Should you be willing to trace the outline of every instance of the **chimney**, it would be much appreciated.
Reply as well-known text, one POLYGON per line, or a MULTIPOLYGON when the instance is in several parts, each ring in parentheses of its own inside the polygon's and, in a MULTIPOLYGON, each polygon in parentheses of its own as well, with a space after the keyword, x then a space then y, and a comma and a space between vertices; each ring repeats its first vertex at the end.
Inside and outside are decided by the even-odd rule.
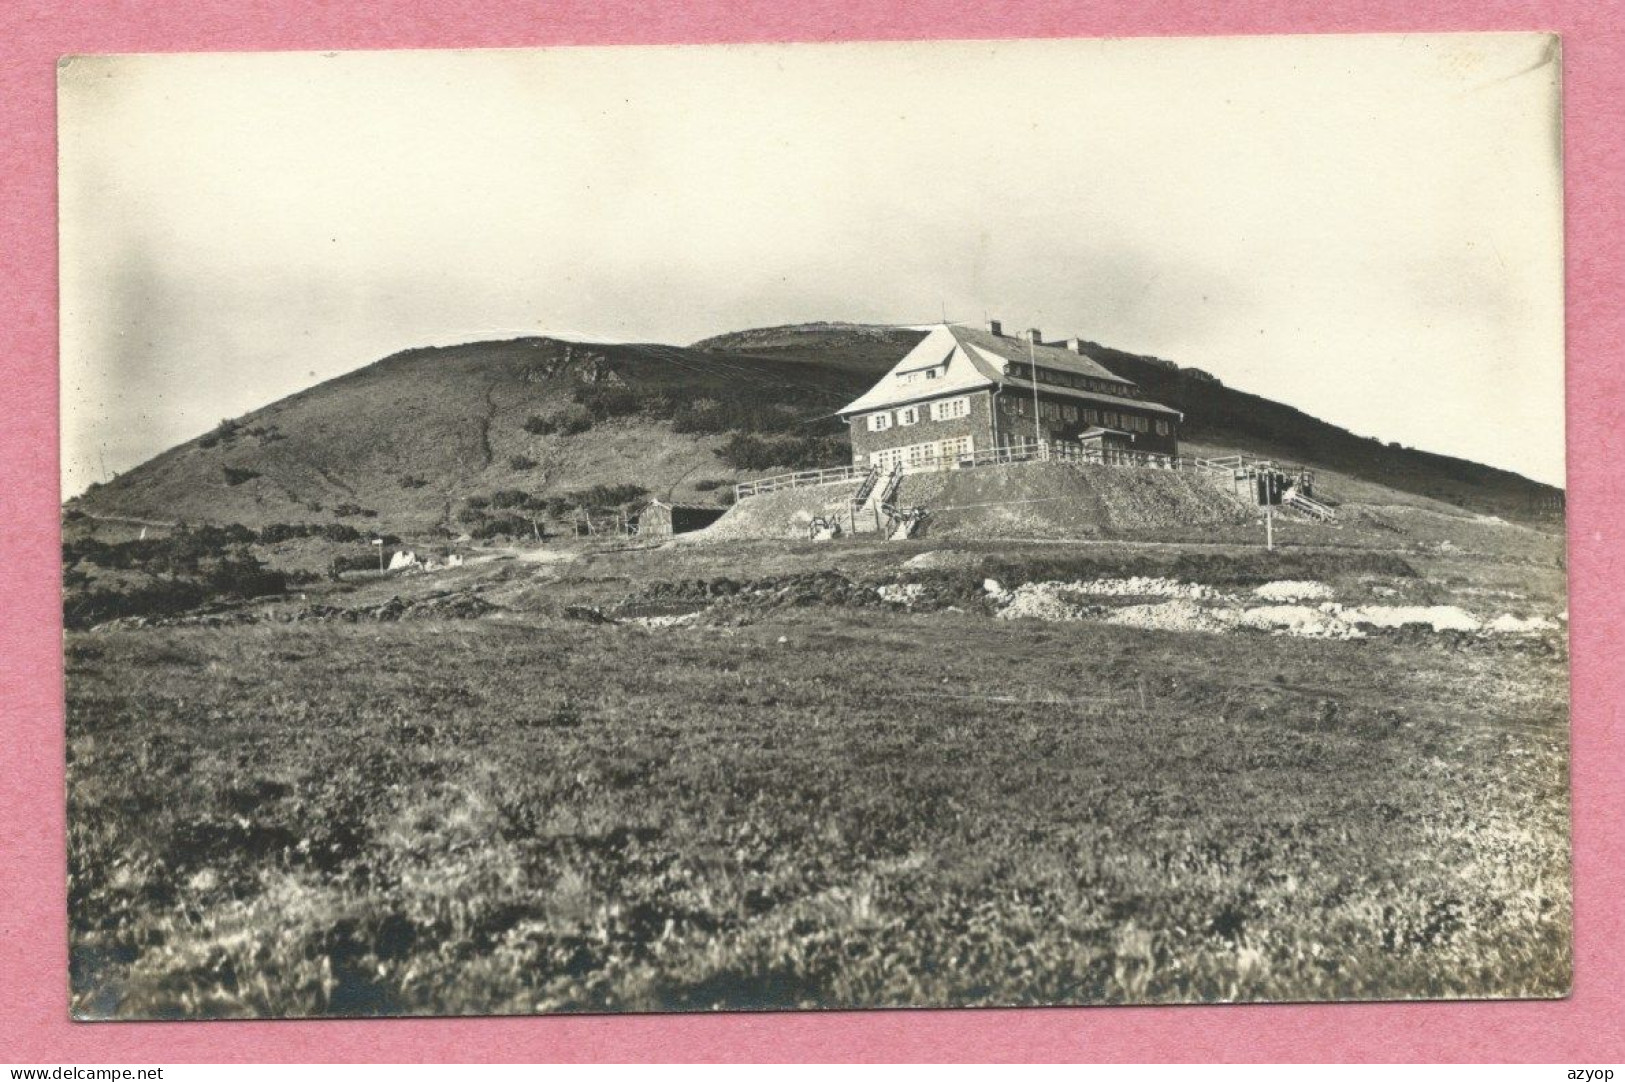
POLYGON ((1002 325, 1000 321, 995 319, 988 320, 988 329, 991 334, 995 336, 1002 336, 1002 325))
POLYGON ((1040 329, 1033 328, 1028 330, 1026 334, 1027 341, 1035 345, 1042 344, 1042 338, 1040 329))
POLYGON ((1071 337, 1066 340, 1066 348, 1070 351, 1080 355, 1085 355, 1085 350, 1083 340, 1077 337, 1071 337))

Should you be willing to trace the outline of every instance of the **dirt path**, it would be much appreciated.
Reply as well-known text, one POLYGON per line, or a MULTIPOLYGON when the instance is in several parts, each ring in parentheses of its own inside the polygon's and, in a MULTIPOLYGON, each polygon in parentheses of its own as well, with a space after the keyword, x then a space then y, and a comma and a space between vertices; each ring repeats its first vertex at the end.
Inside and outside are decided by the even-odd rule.
POLYGON ((114 515, 90 512, 81 512, 85 517, 96 521, 120 524, 167 528, 178 528, 179 522, 146 519, 132 516, 114 515))

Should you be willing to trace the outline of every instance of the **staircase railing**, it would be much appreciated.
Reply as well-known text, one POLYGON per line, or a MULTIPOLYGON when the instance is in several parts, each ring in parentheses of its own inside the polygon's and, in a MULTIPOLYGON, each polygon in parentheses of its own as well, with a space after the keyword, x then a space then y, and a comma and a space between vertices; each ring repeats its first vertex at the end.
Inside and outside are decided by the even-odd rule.
POLYGON ((896 492, 901 482, 904 471, 900 468, 894 468, 879 482, 879 495, 875 501, 883 505, 888 505, 896 492))
POLYGON ((1283 495, 1283 501, 1294 508, 1322 521, 1329 521, 1336 518, 1336 513, 1328 506, 1302 493, 1295 488, 1289 488, 1283 495))
POLYGON ((881 475, 880 467, 871 467, 857 491, 853 494, 852 501, 853 505, 861 505, 867 501, 870 494, 879 480, 881 475))

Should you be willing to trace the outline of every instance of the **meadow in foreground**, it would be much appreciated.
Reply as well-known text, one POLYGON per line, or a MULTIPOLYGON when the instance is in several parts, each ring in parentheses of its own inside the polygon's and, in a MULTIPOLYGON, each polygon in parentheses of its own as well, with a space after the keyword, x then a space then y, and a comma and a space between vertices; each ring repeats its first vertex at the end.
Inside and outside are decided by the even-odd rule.
POLYGON ((88 1017, 510 1012, 1563 994, 1569 976, 1564 677, 1560 661, 1518 654, 1249 636, 1199 636, 1094 625, 1003 624, 964 614, 786 611, 747 626, 649 631, 530 617, 403 624, 159 628, 68 637, 71 903, 75 1012, 88 1017))

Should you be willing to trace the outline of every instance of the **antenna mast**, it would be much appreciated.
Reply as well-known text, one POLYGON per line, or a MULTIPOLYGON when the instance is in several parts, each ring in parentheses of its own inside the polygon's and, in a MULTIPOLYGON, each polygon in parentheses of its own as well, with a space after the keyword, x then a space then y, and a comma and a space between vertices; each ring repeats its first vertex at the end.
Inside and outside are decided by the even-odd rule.
POLYGON ((1032 385, 1035 434, 1035 440, 1034 455, 1039 453, 1038 446, 1041 442, 1041 436, 1038 389, 1038 375, 1035 354, 1035 335, 1029 332, 1028 338, 1029 344, 1030 374, 1032 385))

